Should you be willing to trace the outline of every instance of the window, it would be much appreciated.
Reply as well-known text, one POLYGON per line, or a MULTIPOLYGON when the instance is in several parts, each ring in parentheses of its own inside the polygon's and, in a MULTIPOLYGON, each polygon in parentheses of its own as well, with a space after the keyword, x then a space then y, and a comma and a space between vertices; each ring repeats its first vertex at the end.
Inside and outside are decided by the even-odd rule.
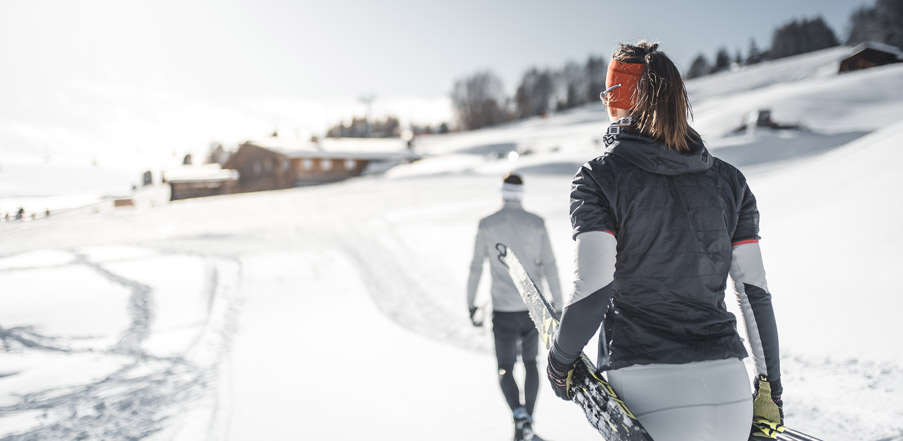
POLYGON ((350 171, 354 169, 356 165, 356 161, 352 159, 348 159, 344 161, 344 166, 347 171, 350 171))
POLYGON ((320 166, 321 170, 325 171, 329 171, 331 170, 333 165, 331 159, 322 159, 320 163, 320 166))
POLYGON ((290 168, 290 161, 288 160, 283 160, 282 166, 284 171, 288 171, 290 168))
POLYGON ((304 158, 302 161, 301 166, 302 164, 302 169, 306 171, 309 171, 313 169, 313 163, 312 159, 308 158, 304 158))

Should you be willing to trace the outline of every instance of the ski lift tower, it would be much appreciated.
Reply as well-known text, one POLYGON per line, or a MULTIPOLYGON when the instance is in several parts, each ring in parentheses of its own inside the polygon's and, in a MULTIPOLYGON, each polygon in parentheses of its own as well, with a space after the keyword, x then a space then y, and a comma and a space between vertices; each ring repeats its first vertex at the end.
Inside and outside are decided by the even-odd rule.
POLYGON ((358 100, 366 106, 365 127, 366 137, 370 138, 371 127, 370 122, 371 118, 372 104, 375 101, 376 97, 374 94, 370 93, 361 96, 358 100))

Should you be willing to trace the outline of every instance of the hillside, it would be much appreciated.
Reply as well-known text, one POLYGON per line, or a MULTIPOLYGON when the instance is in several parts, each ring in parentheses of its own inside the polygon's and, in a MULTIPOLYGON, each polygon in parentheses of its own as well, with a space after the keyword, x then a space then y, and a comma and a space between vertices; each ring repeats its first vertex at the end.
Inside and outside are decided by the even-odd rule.
MULTIPOLYGON (((499 207, 499 180, 506 171, 519 170, 526 179, 525 207, 545 218, 566 292, 573 269, 568 203, 570 178, 581 163, 602 153, 599 141, 606 124, 600 104, 563 113, 473 132, 428 137, 417 146, 428 158, 374 175, 330 185, 179 201, 161 207, 74 213, 31 221, 0 224, 0 440, 89 439, 122 440, 271 439, 494 440, 511 438, 510 414, 499 392, 490 330, 469 325, 465 303, 467 270, 478 220, 499 207)), ((897 252, 903 245, 903 206, 895 189, 903 186, 899 165, 903 159, 903 65, 839 75, 827 71, 843 50, 839 48, 691 81, 697 125, 714 154, 735 163, 746 174, 761 208, 762 246, 781 336, 787 424, 823 439, 903 440, 903 346, 895 343, 897 313, 903 306, 896 284, 897 252), (777 120, 803 122, 809 130, 729 134, 746 112, 771 107, 777 120)), ((598 440, 575 406, 555 398, 543 381, 536 413, 536 432, 551 440, 598 440)), ((484 279, 480 296, 489 296, 484 279)))

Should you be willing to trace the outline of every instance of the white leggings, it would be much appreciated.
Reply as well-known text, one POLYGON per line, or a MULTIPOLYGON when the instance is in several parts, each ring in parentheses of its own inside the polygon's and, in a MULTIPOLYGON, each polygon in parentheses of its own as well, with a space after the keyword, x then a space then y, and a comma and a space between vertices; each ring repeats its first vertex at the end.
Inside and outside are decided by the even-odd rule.
POLYGON ((744 363, 738 359, 728 359, 680 364, 637 365, 610 371, 606 374, 610 383, 637 417, 655 441, 748 441, 752 419, 752 401, 750 381, 744 363))

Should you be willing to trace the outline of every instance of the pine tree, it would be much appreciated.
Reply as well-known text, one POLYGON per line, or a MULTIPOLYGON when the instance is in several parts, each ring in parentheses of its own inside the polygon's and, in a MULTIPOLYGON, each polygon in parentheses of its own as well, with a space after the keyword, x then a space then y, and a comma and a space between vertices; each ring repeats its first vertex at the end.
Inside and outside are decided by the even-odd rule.
POLYGON ((722 47, 717 51, 714 67, 713 65, 711 69, 711 73, 714 73, 726 70, 730 67, 731 58, 726 48, 722 47))
POLYGON ((835 34, 820 16, 813 19, 794 20, 776 29, 773 35, 770 58, 775 59, 791 56, 836 46, 839 44, 835 34))
POLYGON ((708 74, 710 70, 710 65, 707 59, 703 54, 698 54, 691 64, 689 69, 686 74, 687 79, 697 78, 708 74))
POLYGON ((750 65, 751 64, 755 64, 761 62, 763 58, 761 53, 754 39, 751 37, 748 53, 746 60, 746 64, 750 65))

